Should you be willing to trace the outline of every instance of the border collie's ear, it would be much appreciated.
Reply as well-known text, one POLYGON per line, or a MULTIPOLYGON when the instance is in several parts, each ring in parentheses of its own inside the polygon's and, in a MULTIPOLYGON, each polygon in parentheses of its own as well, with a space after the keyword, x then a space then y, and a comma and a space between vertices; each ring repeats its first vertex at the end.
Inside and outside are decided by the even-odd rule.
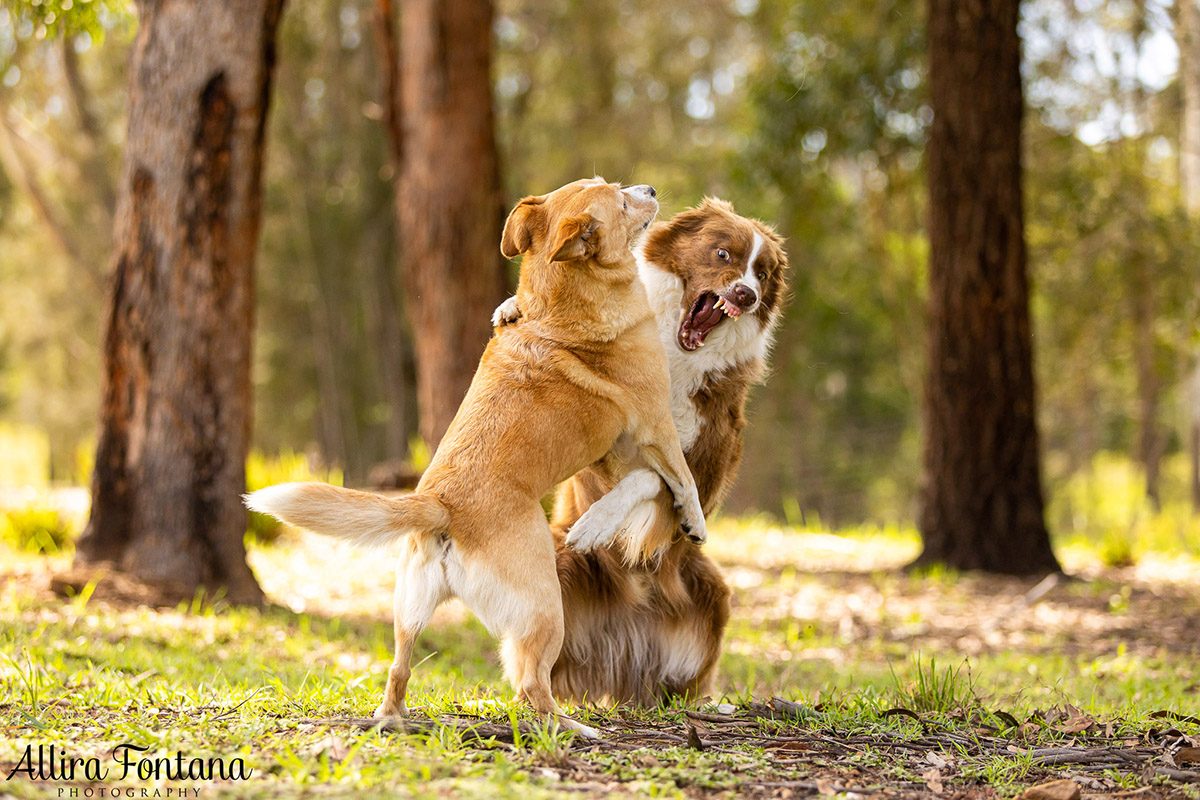
POLYGON ((503 232, 501 244, 501 252, 507 259, 528 252, 532 247, 535 233, 544 233, 544 223, 541 205, 545 202, 546 196, 528 196, 519 202, 507 218, 503 232))
POLYGON ((590 213, 585 212, 575 216, 568 217, 560 222, 554 240, 550 261, 555 262, 571 261, 583 258, 595 252, 596 248, 595 236, 599 223, 590 213))

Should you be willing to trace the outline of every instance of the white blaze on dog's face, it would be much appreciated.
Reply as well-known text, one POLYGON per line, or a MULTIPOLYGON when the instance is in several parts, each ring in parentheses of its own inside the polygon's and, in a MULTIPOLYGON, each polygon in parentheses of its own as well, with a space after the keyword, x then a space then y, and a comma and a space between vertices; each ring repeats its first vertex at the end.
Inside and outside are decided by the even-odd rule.
MULTIPOLYGON (((719 326, 754 325, 756 333, 769 330, 775 322, 784 291, 787 257, 780 238, 772 229, 761 222, 737 215, 727 202, 706 198, 702 204, 653 227, 641 249, 644 261, 666 274, 665 279, 681 288, 678 326, 673 337, 676 346, 690 352, 701 349, 719 326)), ((652 278, 647 281, 649 290, 654 293, 652 278)))
POLYGON ((510 259, 520 254, 538 254, 548 262, 566 262, 588 259, 603 265, 621 263, 627 259, 630 247, 657 215, 658 205, 653 187, 642 185, 626 187, 596 177, 576 181, 545 195, 526 197, 519 202, 506 221, 501 248, 503 254, 510 259))

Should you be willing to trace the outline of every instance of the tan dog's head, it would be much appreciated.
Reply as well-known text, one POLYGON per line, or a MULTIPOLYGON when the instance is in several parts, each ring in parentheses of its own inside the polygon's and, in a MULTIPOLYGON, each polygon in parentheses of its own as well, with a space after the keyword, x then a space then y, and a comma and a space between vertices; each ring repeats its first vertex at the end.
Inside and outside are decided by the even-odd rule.
POLYGON ((706 197, 701 204, 653 227, 642 246, 642 253, 646 261, 678 278, 683 287, 681 315, 676 340, 684 350, 693 351, 703 347, 710 334, 726 320, 741 321, 741 325, 756 324, 756 330, 768 331, 777 321, 786 289, 787 256, 782 239, 771 227, 757 220, 738 215, 728 202, 706 197), (742 316, 755 321, 748 324, 742 316))
POLYGON ((505 225, 501 246, 502 254, 509 259, 521 254, 531 254, 547 262, 570 262, 586 260, 606 266, 627 262, 633 242, 647 228, 658 212, 655 189, 647 185, 624 187, 597 177, 575 181, 545 195, 527 197, 521 200, 510 214, 505 225))

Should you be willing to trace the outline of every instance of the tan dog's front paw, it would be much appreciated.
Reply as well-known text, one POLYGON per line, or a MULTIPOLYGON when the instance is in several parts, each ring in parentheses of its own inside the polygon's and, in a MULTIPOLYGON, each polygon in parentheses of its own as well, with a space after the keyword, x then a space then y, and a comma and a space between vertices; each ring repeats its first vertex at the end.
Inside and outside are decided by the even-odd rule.
POLYGON ((697 497, 695 503, 689 503, 684 508, 680 509, 680 527, 690 542, 699 545, 705 543, 707 538, 705 518, 697 497))
POLYGON ((402 703, 397 706, 391 706, 385 701, 379 705, 373 713, 372 718, 377 719, 385 719, 398 717, 405 718, 409 717, 409 712, 405 705, 402 703))
POLYGON ((494 311, 492 317, 492 321, 493 327, 500 327, 510 323, 516 322, 522 315, 517 303, 517 298, 515 295, 510 297, 500 304, 494 311))

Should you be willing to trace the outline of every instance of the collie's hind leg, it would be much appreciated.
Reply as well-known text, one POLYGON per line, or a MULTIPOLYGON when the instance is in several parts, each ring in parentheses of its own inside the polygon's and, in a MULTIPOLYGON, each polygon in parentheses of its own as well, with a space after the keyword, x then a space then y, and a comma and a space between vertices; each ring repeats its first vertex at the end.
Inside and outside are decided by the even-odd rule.
POLYGON ((397 568, 397 579, 394 595, 394 623, 395 651, 393 663, 389 669, 384 699, 374 713, 375 719, 409 715, 405 702, 407 685, 411 674, 411 657, 417 637, 427 624, 438 606, 447 596, 448 592, 440 550, 435 546, 430 546, 416 535, 411 535, 405 543, 406 551, 397 568))

